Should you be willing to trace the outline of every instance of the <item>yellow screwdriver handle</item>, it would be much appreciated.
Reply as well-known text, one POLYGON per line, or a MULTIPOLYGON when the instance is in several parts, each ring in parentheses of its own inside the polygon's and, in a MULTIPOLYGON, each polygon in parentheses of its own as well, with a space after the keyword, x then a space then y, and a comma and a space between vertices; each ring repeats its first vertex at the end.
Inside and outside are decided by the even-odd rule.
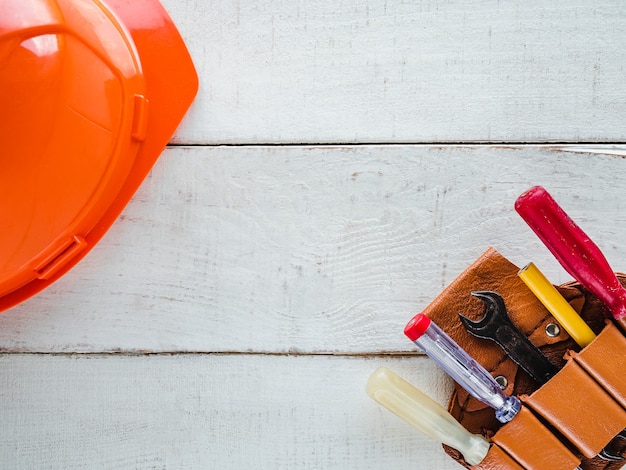
POLYGON ((519 271, 518 275, 547 309, 574 340, 579 346, 584 347, 590 343, 596 336, 594 333, 578 314, 536 266, 531 262, 519 271))
POLYGON ((367 394, 380 404, 423 433, 460 451, 469 465, 475 465, 481 462, 487 454, 490 445, 488 441, 480 435, 471 434, 443 407, 405 380, 387 368, 379 367, 370 377, 366 387, 367 394))

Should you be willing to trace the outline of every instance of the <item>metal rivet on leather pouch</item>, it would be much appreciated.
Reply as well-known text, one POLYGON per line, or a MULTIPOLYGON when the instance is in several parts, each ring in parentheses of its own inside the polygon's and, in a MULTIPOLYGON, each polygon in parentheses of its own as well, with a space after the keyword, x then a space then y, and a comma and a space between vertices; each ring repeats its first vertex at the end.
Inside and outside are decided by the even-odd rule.
POLYGON ((545 330, 547 335, 551 337, 555 337, 559 335, 560 333, 560 327, 555 323, 550 323, 546 325, 545 330))

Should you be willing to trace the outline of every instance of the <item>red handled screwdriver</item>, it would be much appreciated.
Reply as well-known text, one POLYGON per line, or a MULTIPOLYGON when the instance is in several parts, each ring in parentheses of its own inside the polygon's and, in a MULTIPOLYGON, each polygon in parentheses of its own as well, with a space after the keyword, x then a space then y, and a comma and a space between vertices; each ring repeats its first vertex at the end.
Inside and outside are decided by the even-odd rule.
POLYGON ((601 300, 608 309, 619 327, 626 333, 626 290, 622 285, 599 248, 565 212, 542 186, 535 186, 519 196, 515 203, 515 209, 557 259, 567 272, 572 276, 586 289, 601 300))

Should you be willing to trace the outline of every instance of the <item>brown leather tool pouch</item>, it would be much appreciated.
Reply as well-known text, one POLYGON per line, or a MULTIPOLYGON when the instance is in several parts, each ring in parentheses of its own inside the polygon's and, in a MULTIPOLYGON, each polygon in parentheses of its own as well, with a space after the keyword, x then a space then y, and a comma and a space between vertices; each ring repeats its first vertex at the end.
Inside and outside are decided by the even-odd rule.
POLYGON ((481 463, 481 468, 488 468, 491 470, 523 470, 523 468, 504 451, 496 445, 491 445, 487 454, 481 463))
MULTIPOLYGON (((605 317, 603 306, 597 299, 573 282, 557 287, 561 293, 598 336, 582 351, 562 328, 556 333, 558 323, 518 277, 519 269, 491 247, 458 277, 423 311, 505 386, 505 393, 518 396, 523 401, 522 411, 504 426, 497 421, 493 410, 469 395, 464 389, 457 385, 449 403, 449 410, 456 419, 472 433, 481 433, 494 443, 487 457, 478 465, 469 468, 458 451, 444 446, 447 453, 466 468, 489 470, 519 469, 538 470, 571 470, 579 466, 584 469, 619 470, 626 461, 607 461, 596 455, 612 441, 612 450, 626 455, 626 440, 612 440, 626 426, 626 337, 605 317), (503 296, 510 320, 561 370, 543 386, 534 381, 493 342, 475 337, 467 332, 458 317, 459 312, 476 321, 484 315, 484 304, 469 293, 484 290, 494 291, 503 296)), ((618 275, 624 284, 626 277, 618 275)))
POLYGON ((604 329, 596 339, 579 353, 570 352, 569 356, 579 364, 620 403, 626 409, 626 339, 612 322, 607 321, 604 329))
POLYGON ((571 360, 547 383, 531 395, 523 399, 526 404, 555 428, 573 444, 586 457, 590 458, 596 456, 620 431, 626 427, 626 412, 592 377, 588 375, 576 361, 571 360))

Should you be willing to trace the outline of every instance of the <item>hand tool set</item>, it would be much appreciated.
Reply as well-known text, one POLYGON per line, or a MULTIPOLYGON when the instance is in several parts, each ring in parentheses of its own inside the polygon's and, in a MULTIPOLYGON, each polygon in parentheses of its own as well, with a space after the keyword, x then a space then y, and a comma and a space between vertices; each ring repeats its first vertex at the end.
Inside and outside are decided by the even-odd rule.
POLYGON ((626 315, 626 275, 614 273, 598 247, 569 217, 544 188, 537 186, 523 193, 515 202, 516 210, 575 280, 555 288, 532 262, 520 270, 492 247, 461 274, 419 314, 414 316, 405 327, 405 335, 455 380, 455 389, 446 410, 394 373, 382 368, 372 374, 366 392, 375 400, 426 434, 443 442, 446 453, 467 469, 511 469, 556 470, 589 469, 618 470, 626 463, 626 315))

